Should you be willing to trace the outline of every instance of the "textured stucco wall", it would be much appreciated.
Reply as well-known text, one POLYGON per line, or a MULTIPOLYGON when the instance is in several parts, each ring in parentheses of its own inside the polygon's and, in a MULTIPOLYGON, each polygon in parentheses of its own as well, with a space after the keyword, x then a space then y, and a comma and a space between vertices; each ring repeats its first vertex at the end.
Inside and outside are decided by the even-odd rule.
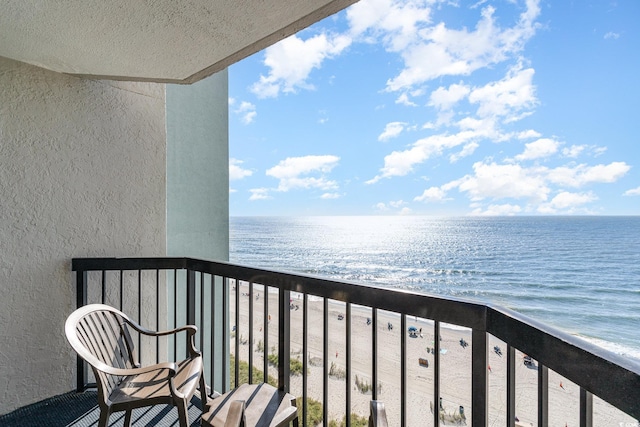
POLYGON ((65 319, 75 306, 75 292, 70 260, 74 257, 99 256, 164 256, 166 252, 165 231, 165 132, 164 85, 144 83, 124 83, 84 80, 47 71, 0 57, 0 414, 44 398, 71 390, 75 385, 75 357, 64 338, 63 327, 65 319))

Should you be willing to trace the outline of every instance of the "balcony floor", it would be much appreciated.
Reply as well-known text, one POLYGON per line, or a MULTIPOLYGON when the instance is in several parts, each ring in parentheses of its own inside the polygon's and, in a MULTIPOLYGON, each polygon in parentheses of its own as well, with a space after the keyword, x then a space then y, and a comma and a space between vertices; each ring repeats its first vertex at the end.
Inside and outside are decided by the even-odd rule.
MULTIPOLYGON (((98 425, 99 412, 95 391, 87 391, 83 393, 72 392, 57 396, 23 407, 4 415, 0 415, 0 425, 5 427, 54 426, 85 427, 98 425)), ((132 426, 178 426, 178 413, 175 407, 160 405, 148 408, 135 409, 132 416, 132 426)), ((194 397, 188 407, 189 417, 192 427, 199 427, 201 412, 199 399, 194 397)), ((111 414, 109 426, 123 426, 124 412, 111 414)))

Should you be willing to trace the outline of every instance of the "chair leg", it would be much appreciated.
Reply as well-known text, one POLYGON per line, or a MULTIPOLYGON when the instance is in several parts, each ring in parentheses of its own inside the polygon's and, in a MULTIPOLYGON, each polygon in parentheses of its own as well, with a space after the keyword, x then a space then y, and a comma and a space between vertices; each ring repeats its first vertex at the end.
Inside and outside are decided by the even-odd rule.
POLYGON ((200 392, 202 411, 205 412, 208 408, 208 399, 205 380, 204 376, 204 372, 201 372, 200 377, 200 392))
POLYGON ((109 419, 110 414, 110 410, 107 408, 103 408, 105 409, 101 409, 100 414, 99 420, 98 427, 107 427, 109 419))
POLYGON ((176 406, 178 410, 179 419, 179 423, 180 427, 189 427, 187 408, 187 403, 186 399, 181 399, 180 401, 176 403, 176 406))
POLYGON ((131 409, 126 411, 125 416, 123 427, 131 427, 131 421, 132 411, 131 409))

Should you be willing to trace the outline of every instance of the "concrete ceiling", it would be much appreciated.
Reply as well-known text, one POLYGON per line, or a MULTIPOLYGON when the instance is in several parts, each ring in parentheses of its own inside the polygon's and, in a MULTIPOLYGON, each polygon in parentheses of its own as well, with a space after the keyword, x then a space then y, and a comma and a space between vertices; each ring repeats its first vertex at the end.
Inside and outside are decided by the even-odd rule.
POLYGON ((356 0, 85 0, 3 0, 0 16, 0 55, 58 72, 94 78, 175 83, 192 83, 208 76, 358 1, 356 0))

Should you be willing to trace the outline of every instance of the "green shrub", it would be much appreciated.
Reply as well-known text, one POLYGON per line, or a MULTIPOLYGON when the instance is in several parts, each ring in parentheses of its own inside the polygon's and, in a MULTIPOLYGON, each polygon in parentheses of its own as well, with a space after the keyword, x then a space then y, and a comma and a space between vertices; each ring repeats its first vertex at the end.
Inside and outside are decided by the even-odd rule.
MULTIPOLYGON (((295 358, 290 358, 290 373, 294 375, 301 375, 303 372, 303 364, 299 359, 295 358)), ((276 367, 278 366, 278 361, 279 359, 277 354, 273 353, 267 356, 269 364, 276 367)))
MULTIPOLYGON (((351 427, 368 427, 368 418, 361 416, 357 414, 351 413, 350 415, 351 427)), ((341 421, 331 420, 328 427, 346 427, 346 417, 345 415, 341 421)))
MULTIPOLYGON (((249 382, 249 366, 247 362, 241 360, 239 361, 238 382, 235 386, 249 382)), ((256 383, 264 382, 264 372, 261 370, 254 367, 253 370, 253 382, 256 383)), ((230 361, 230 376, 232 385, 235 377, 235 357, 231 354, 230 361)), ((273 376, 268 376, 267 383, 277 388, 277 379, 272 377, 273 376)))
MULTIPOLYGON (((355 384, 358 390, 363 394, 365 394, 371 391, 372 391, 372 385, 365 380, 360 380, 356 374, 355 380, 355 384)), ((378 383, 378 393, 380 393, 382 389, 382 384, 378 383)))
POLYGON ((345 379, 346 377, 346 372, 345 370, 341 368, 333 362, 332 362, 330 367, 329 376, 332 377, 339 379, 345 379))
MULTIPOLYGON (((300 424, 307 426, 312 427, 317 426, 321 424, 323 420, 323 407, 322 403, 311 398, 307 398, 307 417, 306 422, 300 424)), ((296 405, 298 409, 298 416, 301 421, 303 408, 302 403, 302 398, 298 397, 296 400, 296 405)))

